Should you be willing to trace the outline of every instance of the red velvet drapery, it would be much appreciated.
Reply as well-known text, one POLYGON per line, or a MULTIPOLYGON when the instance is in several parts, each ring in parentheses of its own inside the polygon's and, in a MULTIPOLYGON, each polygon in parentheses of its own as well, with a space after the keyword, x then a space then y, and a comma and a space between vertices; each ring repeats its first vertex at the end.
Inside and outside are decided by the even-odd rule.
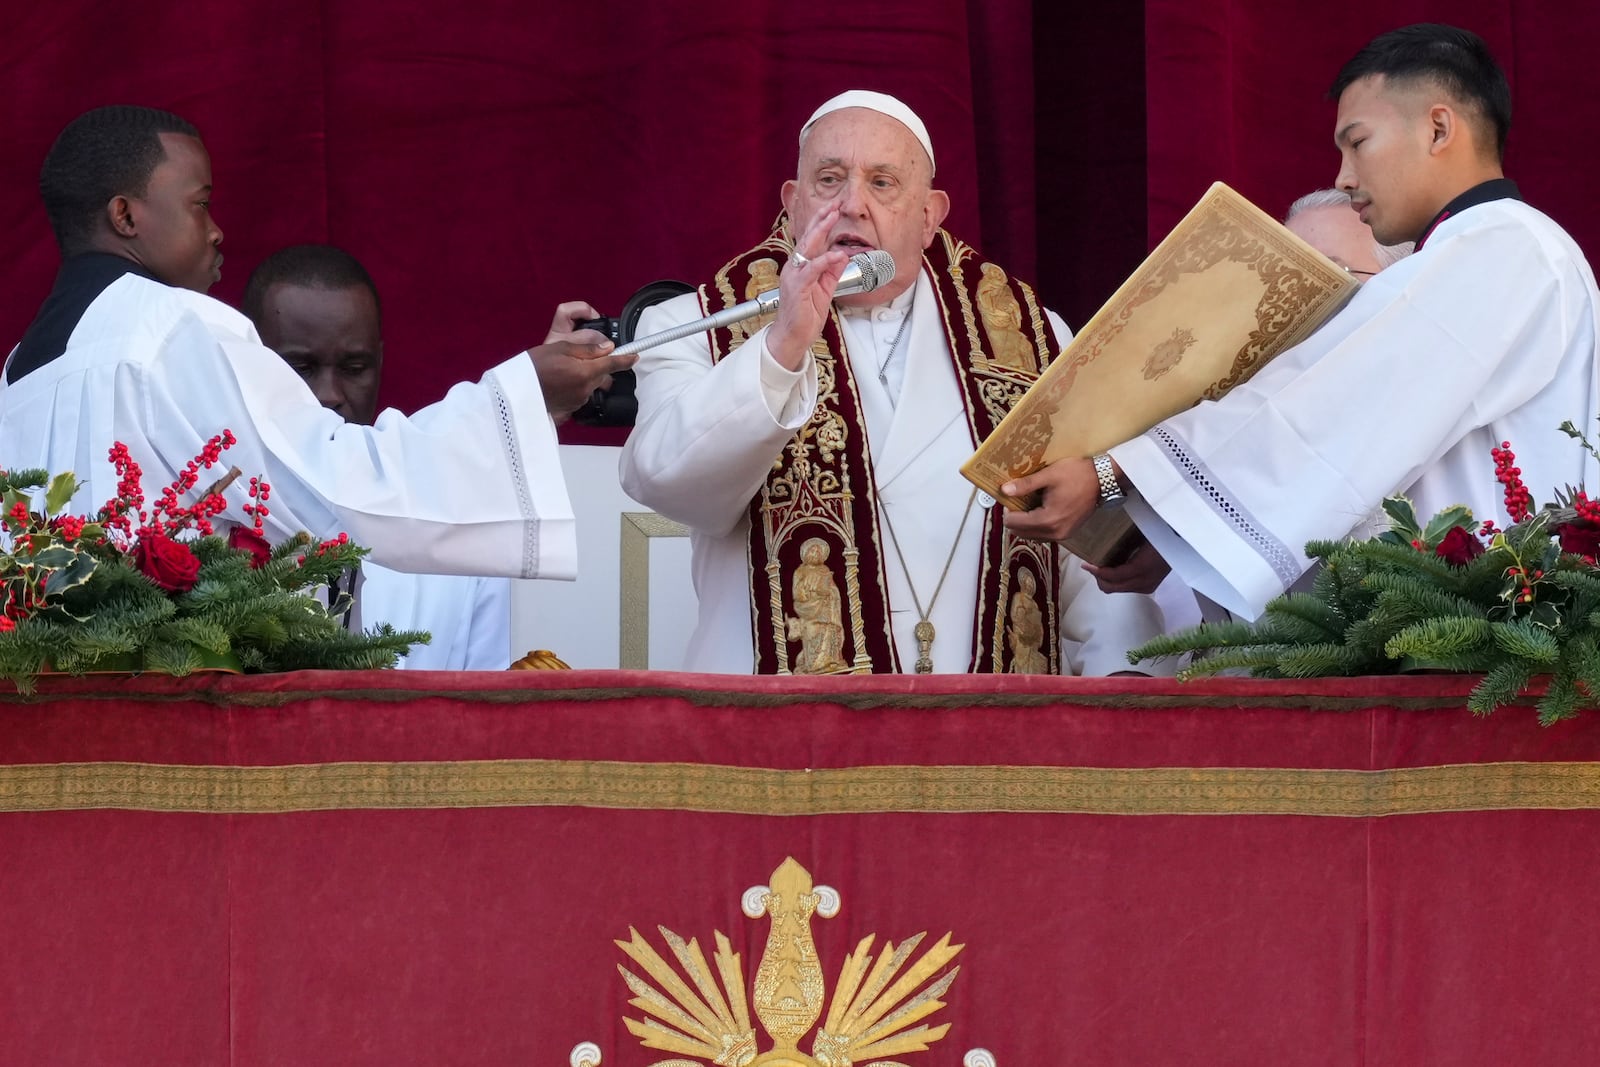
POLYGON ((6 4, 0 41, 0 228, 11 240, 0 274, 0 348, 17 338, 49 286, 56 258, 35 190, 39 161, 61 125, 85 108, 108 102, 140 102, 175 109, 200 125, 214 158, 227 262, 216 296, 235 301, 251 268, 276 246, 323 239, 347 246, 370 266, 385 297, 388 363, 384 402, 411 409, 541 336, 556 300, 582 296, 614 314, 632 290, 661 276, 697 280, 763 233, 777 210, 777 186, 793 169, 795 130, 814 105, 843 87, 874 87, 902 95, 927 118, 953 205, 951 229, 1027 279, 1076 326, 1088 318, 1210 180, 1228 179, 1270 211, 1333 177, 1332 106, 1321 97, 1338 64, 1375 32, 1424 17, 1456 21, 1481 31, 1507 62, 1518 98, 1509 164, 1527 193, 1592 249, 1600 247, 1600 215, 1586 194, 1596 155, 1585 133, 1600 125, 1600 74, 1580 50, 1600 29, 1600 8, 1585 4, 1362 2, 1332 7, 1148 0, 1147 4, 1079 5, 1017 0, 791 4, 605 0, 532 6, 500 0, 402 7, 370 0, 285 0, 206 9, 159 0, 129 10, 94 0, 6 4))

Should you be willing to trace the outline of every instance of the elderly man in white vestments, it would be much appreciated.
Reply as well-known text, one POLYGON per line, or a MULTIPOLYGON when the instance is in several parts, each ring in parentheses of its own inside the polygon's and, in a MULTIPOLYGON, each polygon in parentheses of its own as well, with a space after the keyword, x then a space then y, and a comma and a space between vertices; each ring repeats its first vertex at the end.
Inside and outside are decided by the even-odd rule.
POLYGON ((852 90, 822 105, 801 130, 798 176, 782 185, 783 214, 769 239, 726 265, 705 287, 646 312, 637 333, 655 333, 750 298, 777 278, 782 301, 776 316, 647 350, 638 367, 639 421, 621 457, 622 485, 631 496, 690 527, 700 615, 687 656, 691 670, 769 673, 1032 671, 1103 674, 1126 669, 1125 650, 1161 629, 1160 611, 1147 596, 1101 594, 1077 562, 1046 546, 1007 536, 990 499, 979 497, 958 473, 960 464, 1071 336, 1064 322, 1038 304, 1031 289, 941 229, 949 199, 932 185, 935 157, 924 124, 904 103, 883 94, 852 90), (872 248, 893 254, 893 282, 831 302, 849 255, 872 248), (1020 638, 1010 632, 1012 618, 1043 621, 1020 638))
MULTIPOLYGON (((92 508, 113 495, 115 477, 106 455, 115 440, 126 444, 151 488, 168 483, 209 438, 227 427, 238 439, 229 460, 274 487, 267 533, 274 541, 303 529, 323 538, 345 530, 381 564, 403 570, 572 578, 576 568, 572 512, 558 463, 551 411, 571 410, 631 358, 609 355, 610 344, 581 334, 520 353, 411 417, 385 410, 371 427, 351 424, 318 403, 303 381, 266 347, 246 316, 203 294, 220 275, 222 233, 210 217, 210 161, 194 127, 177 116, 147 108, 109 107, 87 112, 65 128, 44 163, 40 188, 64 259, 55 287, 6 365, 0 400, 0 456, 8 466, 75 471, 82 485, 76 504, 92 508)), ((246 487, 238 481, 227 491, 228 517, 245 522, 246 487)), ((558 313, 550 336, 572 328, 558 313)))
POLYGON ((1373 235, 1371 229, 1356 213, 1351 195, 1345 190, 1328 188, 1316 190, 1298 198, 1289 207, 1284 217, 1285 226, 1361 281, 1398 262, 1414 250, 1414 242, 1407 241, 1394 245, 1381 245, 1373 235))
POLYGON ((1128 509, 1152 544, 1190 586, 1237 614, 1253 618, 1310 565, 1302 549, 1311 538, 1339 538, 1370 515, 1391 493, 1405 492, 1423 515, 1464 503, 1480 518, 1508 524, 1489 449, 1512 441, 1525 481, 1536 490, 1595 482, 1594 464, 1556 428, 1564 421, 1592 425, 1600 403, 1595 360, 1600 297, 1584 254, 1557 224, 1522 201, 1500 168, 1511 103, 1506 80, 1481 39, 1462 29, 1424 24, 1380 35, 1345 66, 1332 87, 1338 103, 1335 139, 1343 160, 1337 183, 1382 244, 1416 240, 1416 252, 1371 278, 1327 325, 1218 402, 1205 402, 1092 460, 1064 460, 1011 485, 1017 492, 1044 491, 1040 508, 1007 516, 1014 531, 1043 539, 1065 536, 1119 487, 1129 492, 1128 509))
MULTIPOLYGON (((331 245, 305 244, 282 249, 269 256, 250 274, 241 305, 262 338, 306 383, 319 402, 352 424, 371 425, 376 418, 383 363, 381 300, 369 273, 351 254, 331 245)), ((365 629, 384 622, 401 631, 428 631, 430 643, 414 646, 399 662, 401 668, 441 670, 505 670, 510 662, 510 581, 502 577, 405 573, 365 560, 361 566, 353 619, 365 629)))

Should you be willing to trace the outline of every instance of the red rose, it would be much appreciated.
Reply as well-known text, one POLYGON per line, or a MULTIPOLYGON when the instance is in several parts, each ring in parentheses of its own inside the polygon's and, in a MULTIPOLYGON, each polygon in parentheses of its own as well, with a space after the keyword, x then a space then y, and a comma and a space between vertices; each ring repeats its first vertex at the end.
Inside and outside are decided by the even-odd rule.
POLYGON ((243 526, 234 526, 230 532, 227 545, 232 549, 250 553, 252 569, 258 569, 271 560, 271 547, 268 541, 255 529, 243 526))
POLYGON ((1559 540, 1562 552, 1593 557, 1600 555, 1600 527, 1580 522, 1560 523, 1552 528, 1559 540))
POLYGON ((1472 533, 1459 525, 1450 529, 1435 549, 1435 555, 1456 566, 1463 566, 1484 552, 1483 545, 1472 533))
POLYGON ((197 580, 200 563, 190 548, 163 534, 145 534, 139 538, 133 555, 135 566, 157 586, 174 593, 186 592, 193 588, 197 580))

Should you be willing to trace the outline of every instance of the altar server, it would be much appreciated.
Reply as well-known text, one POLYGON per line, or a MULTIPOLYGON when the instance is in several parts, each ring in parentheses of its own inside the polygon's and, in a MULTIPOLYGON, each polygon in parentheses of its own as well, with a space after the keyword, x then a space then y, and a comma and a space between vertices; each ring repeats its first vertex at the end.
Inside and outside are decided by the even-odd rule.
MULTIPOLYGON (((1331 89, 1338 102, 1334 134, 1343 161, 1337 180, 1381 244, 1416 240, 1416 252, 1366 281, 1346 308, 1319 331, 1219 401, 1202 404, 1109 451, 1139 527, 1185 582, 1233 612, 1253 618, 1310 565, 1302 551, 1307 540, 1340 537, 1371 515, 1389 494, 1404 492, 1423 516, 1457 503, 1502 526, 1509 521, 1489 450, 1511 441, 1525 481, 1538 492, 1597 480, 1595 462, 1556 429, 1566 420, 1593 430, 1600 398, 1595 359, 1600 295, 1585 256, 1562 228, 1523 200, 1500 166, 1512 109, 1506 79, 1482 40, 1466 30, 1426 23, 1382 34, 1345 65, 1331 89)), ((1100 503, 1103 492, 1090 459, 1061 461, 1013 484, 1015 492, 1044 491, 1042 507, 1007 517, 1013 531, 1040 538, 1064 537, 1100 503)))
MULTIPOLYGON (((348 422, 368 426, 375 420, 383 365, 381 300, 372 278, 359 261, 343 250, 327 244, 295 245, 272 254, 251 273, 241 306, 266 343, 305 381, 318 401, 348 422)), ((425 630, 432 636, 429 644, 414 646, 400 661, 401 668, 441 670, 505 670, 510 662, 510 580, 502 577, 404 573, 384 567, 370 560, 363 561, 355 588, 355 618, 364 629, 384 622, 399 630, 425 630)))
MULTIPOLYGON (((348 423, 319 403, 303 381, 266 347, 246 316, 203 294, 220 277, 222 232, 210 215, 210 160, 194 126, 176 116, 145 107, 97 108, 67 125, 45 160, 40 187, 64 260, 53 290, 7 363, 0 399, 0 457, 7 466, 75 471, 83 485, 76 504, 92 508, 112 496, 116 479, 106 457, 113 442, 123 441, 142 468, 147 493, 167 484, 210 437, 227 427, 239 438, 228 461, 272 485, 268 534, 274 541, 303 529, 322 538, 346 532, 385 565, 404 570, 571 578, 576 562, 572 512, 559 466, 550 407, 579 402, 632 358, 611 356, 609 344, 561 341, 518 354, 411 417, 385 410, 370 427, 348 423), (584 386, 546 397, 539 370, 549 365, 553 377, 584 386)), ((246 486, 241 481, 227 491, 231 517, 245 521, 246 486)))

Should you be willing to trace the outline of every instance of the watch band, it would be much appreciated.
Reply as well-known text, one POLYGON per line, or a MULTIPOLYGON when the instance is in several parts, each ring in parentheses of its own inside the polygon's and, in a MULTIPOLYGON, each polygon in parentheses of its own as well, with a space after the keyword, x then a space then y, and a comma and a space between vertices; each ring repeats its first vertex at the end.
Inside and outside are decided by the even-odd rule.
POLYGON ((1125 495, 1117 480, 1112 461, 1108 454, 1102 453, 1093 457, 1093 463, 1099 485, 1099 507, 1119 507, 1125 500, 1125 495))

